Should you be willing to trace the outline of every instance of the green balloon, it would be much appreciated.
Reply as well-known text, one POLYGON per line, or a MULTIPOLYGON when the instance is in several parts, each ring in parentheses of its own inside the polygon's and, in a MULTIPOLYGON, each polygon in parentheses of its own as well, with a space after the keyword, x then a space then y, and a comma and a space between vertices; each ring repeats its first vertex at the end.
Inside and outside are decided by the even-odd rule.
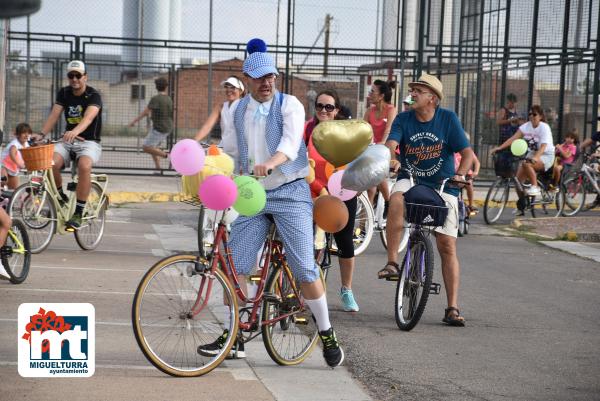
POLYGON ((528 146, 527 142, 523 139, 518 139, 514 141, 513 141, 511 145, 511 151, 514 156, 520 156, 524 155, 527 151, 528 150, 528 146))
POLYGON ((247 216, 252 216, 257 214, 265 207, 266 201, 266 193, 262 185, 254 178, 247 176, 239 176, 234 179, 234 181, 238 189, 238 197, 236 201, 233 205, 233 207, 240 215, 247 216))

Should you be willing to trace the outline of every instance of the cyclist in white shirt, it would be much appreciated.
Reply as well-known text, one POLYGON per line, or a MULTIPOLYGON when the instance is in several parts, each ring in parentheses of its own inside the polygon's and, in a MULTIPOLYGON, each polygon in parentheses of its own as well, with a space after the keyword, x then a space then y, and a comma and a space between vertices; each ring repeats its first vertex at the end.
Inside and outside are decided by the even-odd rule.
POLYGON ((526 178, 532 184, 526 191, 526 195, 535 196, 540 195, 541 191, 537 183, 537 178, 536 173, 549 170, 553 165, 555 154, 555 149, 551 130, 546 121, 543 109, 538 105, 533 105, 528 114, 529 118, 528 122, 520 126, 516 133, 499 146, 493 149, 492 152, 497 152, 504 149, 509 148, 513 141, 522 138, 527 141, 529 150, 526 156, 531 162, 521 163, 517 172, 517 178, 523 182, 526 178))

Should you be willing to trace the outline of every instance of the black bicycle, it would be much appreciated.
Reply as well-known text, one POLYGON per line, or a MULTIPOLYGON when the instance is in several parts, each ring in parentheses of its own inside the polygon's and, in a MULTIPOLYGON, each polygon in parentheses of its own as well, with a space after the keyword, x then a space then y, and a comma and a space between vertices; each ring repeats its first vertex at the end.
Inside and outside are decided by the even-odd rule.
POLYGON ((545 215, 550 215, 557 217, 561 215, 564 205, 564 192, 558 186, 558 190, 551 188, 552 178, 552 169, 537 175, 538 180, 538 185, 541 191, 540 195, 533 196, 527 195, 526 191, 527 185, 521 182, 516 176, 516 169, 520 161, 529 162, 528 159, 521 157, 513 157, 508 168, 498 167, 499 155, 494 153, 493 159, 496 169, 497 178, 490 187, 486 196, 483 213, 486 224, 494 224, 499 220, 509 201, 510 190, 511 186, 515 188, 517 195, 516 207, 524 213, 529 211, 532 217, 536 217, 536 207, 540 206, 545 215), (552 212, 550 210, 551 206, 554 208, 552 212))

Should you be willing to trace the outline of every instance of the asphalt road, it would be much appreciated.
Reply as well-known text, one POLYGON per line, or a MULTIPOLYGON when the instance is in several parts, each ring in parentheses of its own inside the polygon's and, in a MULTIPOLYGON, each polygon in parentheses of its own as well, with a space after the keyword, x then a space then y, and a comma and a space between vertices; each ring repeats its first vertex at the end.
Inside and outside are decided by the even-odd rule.
MULTIPOLYGON (((261 342, 255 339, 246 349, 251 356, 245 361, 226 361, 222 367, 199 379, 174 379, 166 376, 149 365, 135 344, 130 326, 130 306, 135 288, 144 271, 162 256, 177 250, 189 250, 195 247, 195 211, 178 204, 163 203, 112 209, 105 239, 96 252, 81 252, 70 236, 56 237, 48 250, 36 256, 29 279, 19 287, 0 281, 0 364, 1 400, 29 399, 50 400, 67 388, 71 399, 218 400, 324 399, 435 400, 600 400, 600 307, 600 272, 598 263, 579 258, 520 238, 507 236, 482 224, 480 215, 476 218, 470 234, 458 242, 462 271, 460 305, 467 322, 466 328, 451 328, 441 324, 446 294, 432 295, 422 320, 412 332, 398 331, 394 318, 395 284, 375 279, 386 258, 377 236, 366 253, 358 257, 353 287, 361 310, 357 313, 343 313, 337 293, 340 278, 335 267, 329 276, 328 294, 331 307, 331 318, 347 354, 347 370, 325 368, 318 351, 300 368, 282 368, 274 365, 266 356, 261 342), (16 373, 16 309, 21 302, 91 302, 96 306, 97 336, 97 368, 94 377, 87 379, 23 379, 16 373)), ((437 259, 434 281, 442 282, 437 259)))

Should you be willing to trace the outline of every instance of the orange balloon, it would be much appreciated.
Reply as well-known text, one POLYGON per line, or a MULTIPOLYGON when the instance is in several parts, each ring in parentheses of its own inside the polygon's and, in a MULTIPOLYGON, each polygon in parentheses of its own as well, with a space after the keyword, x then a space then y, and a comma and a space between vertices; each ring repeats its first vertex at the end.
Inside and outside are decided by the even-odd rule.
POLYGON ((332 174, 338 171, 343 170, 345 169, 347 165, 344 165, 336 168, 336 167, 331 164, 332 163, 327 162, 324 170, 326 178, 329 179, 332 174))
POLYGON ((329 195, 318 197, 314 204, 314 210, 313 217, 316 224, 325 231, 331 233, 335 233, 340 231, 348 224, 349 214, 346 205, 339 198, 329 195))
POLYGON ((220 152, 217 146, 215 145, 210 145, 208 149, 208 150, 207 154, 211 156, 216 156, 220 155, 220 152))

